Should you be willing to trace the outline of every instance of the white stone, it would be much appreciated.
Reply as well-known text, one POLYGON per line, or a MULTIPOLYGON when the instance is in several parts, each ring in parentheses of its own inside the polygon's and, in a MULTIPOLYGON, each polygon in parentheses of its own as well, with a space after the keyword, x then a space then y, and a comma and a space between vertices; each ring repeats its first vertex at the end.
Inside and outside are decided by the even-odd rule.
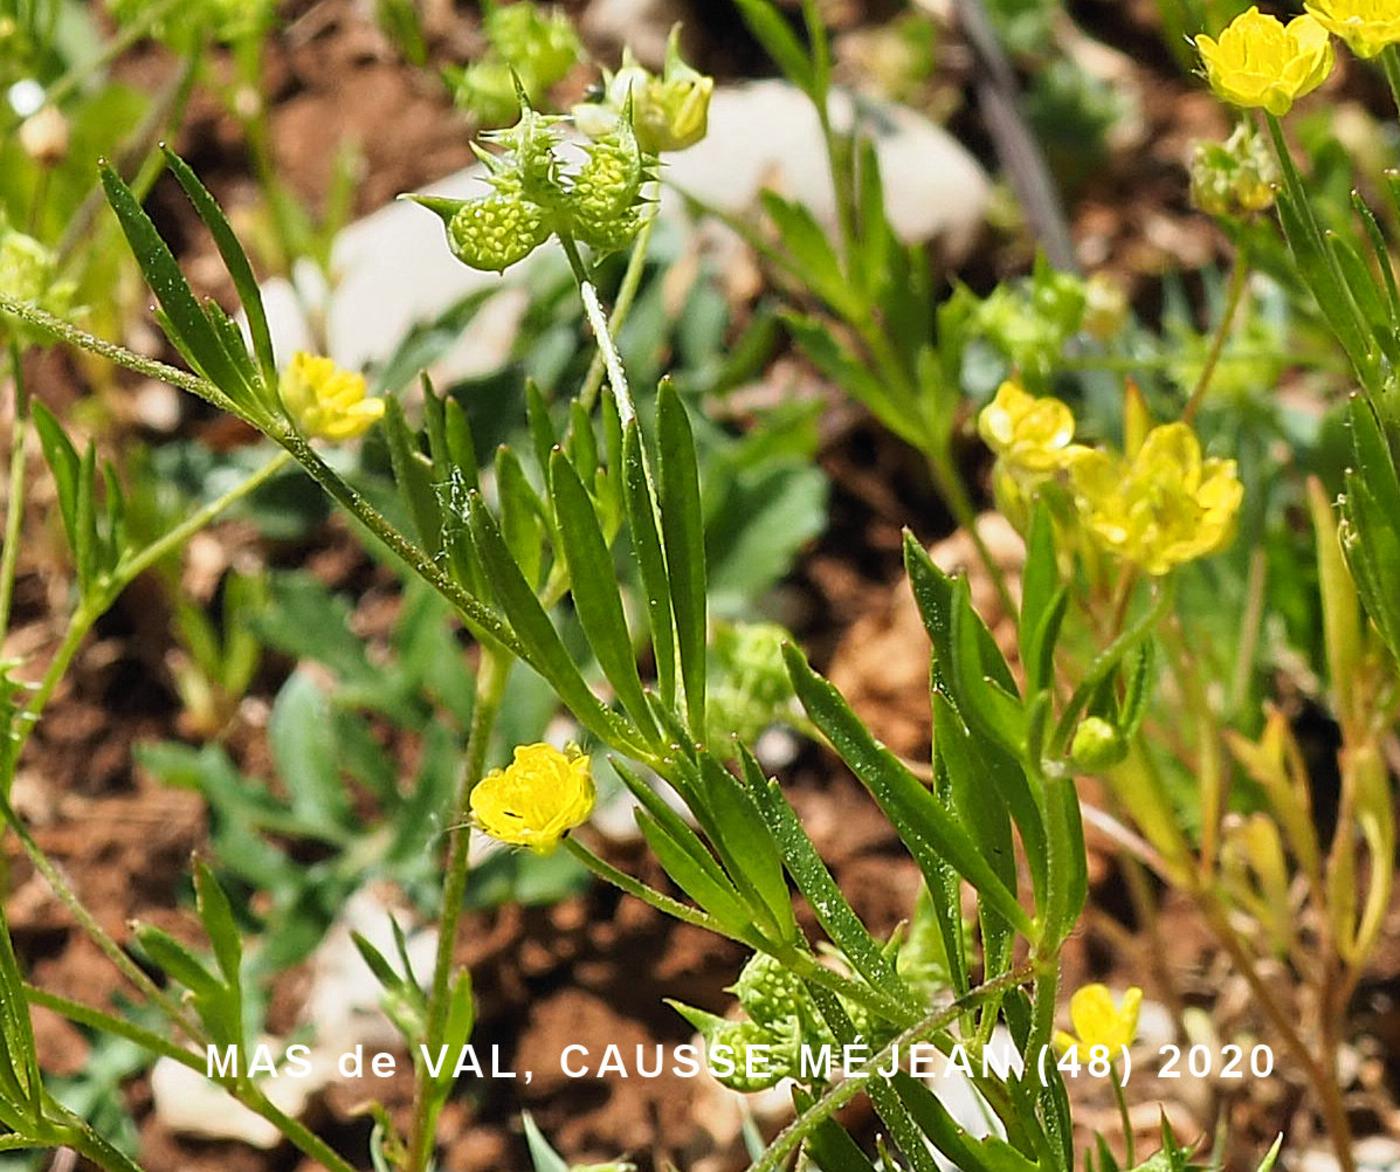
MULTIPOLYGON (((324 306, 329 354, 350 370, 386 360, 414 325, 432 320, 469 294, 485 289, 512 289, 512 296, 493 299, 429 373, 444 383, 496 368, 508 356, 526 300, 518 290, 518 269, 507 278, 466 268, 449 253, 440 218, 415 203, 395 202, 348 226, 336 240, 331 260, 336 283, 324 306)), ((684 216, 682 191, 728 214, 752 212, 765 186, 802 200, 822 223, 834 230, 835 202, 819 121, 805 94, 783 81, 762 81, 717 89, 712 100, 710 134, 697 147, 666 157, 661 214, 672 219, 684 216)), ((833 118, 846 127, 854 117, 876 138, 890 222, 900 238, 911 244, 937 239, 948 254, 958 256, 969 247, 983 219, 991 186, 980 165, 951 135, 912 110, 834 95, 833 118)), ((297 292, 287 281, 269 281, 263 291, 276 351, 284 363, 295 350, 315 348, 302 303, 319 306, 322 292, 300 272, 297 292)), ((481 166, 473 166, 426 188, 425 193, 464 199, 485 193, 481 166)))
MULTIPOLYGON (((816 111, 806 94, 785 81, 767 80, 717 89, 712 100, 707 139, 686 151, 665 158, 665 183, 727 213, 740 214, 754 207, 761 189, 769 187, 805 203, 822 223, 833 229, 836 221, 835 197, 816 111)), ((887 214, 898 237, 910 244, 939 239, 954 256, 966 250, 983 221, 991 183, 975 158, 945 130, 908 108, 858 99, 839 91, 832 98, 832 118, 839 128, 849 128, 854 118, 875 141, 884 181, 887 214)), ((662 211, 673 210, 680 202, 674 191, 663 194, 662 211)))

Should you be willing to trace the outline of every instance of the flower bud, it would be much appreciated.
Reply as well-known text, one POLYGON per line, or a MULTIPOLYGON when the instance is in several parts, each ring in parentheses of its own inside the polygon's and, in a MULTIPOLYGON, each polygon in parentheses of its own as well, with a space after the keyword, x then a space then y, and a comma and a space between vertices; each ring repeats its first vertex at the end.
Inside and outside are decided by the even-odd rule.
POLYGON ((366 397, 366 381, 362 375, 341 369, 332 359, 299 351, 282 373, 279 386, 280 396, 288 414, 305 435, 314 438, 341 441, 360 436, 384 415, 384 399, 366 397))
POLYGON ((1090 277, 1085 286, 1085 304, 1082 327, 1089 335, 1101 342, 1108 342, 1119 335, 1127 323, 1129 315, 1129 306, 1127 296, 1121 285, 1107 274, 1099 273, 1090 277))
POLYGON ((1121 762, 1127 754, 1127 746, 1120 732, 1112 724, 1100 717, 1090 716, 1083 720, 1076 730, 1071 747, 1071 760, 1075 767, 1085 770, 1092 771, 1108 768, 1121 762))
POLYGON ((1240 217, 1264 211, 1272 206, 1279 177, 1277 164, 1264 143, 1248 123, 1241 123, 1224 143, 1201 142, 1196 146, 1191 167, 1191 198, 1194 205, 1207 215, 1240 217))
POLYGON ((67 155, 69 147, 69 130, 68 121, 56 106, 46 105, 36 113, 24 121, 19 129, 18 136, 22 147, 30 158, 44 167, 52 167, 62 162, 67 155))
POLYGON ((680 57, 679 24, 672 29, 662 74, 658 78, 638 63, 630 50, 625 50, 620 70, 607 75, 603 101, 578 105, 573 112, 577 127, 592 138, 610 133, 630 107, 633 126, 642 150, 648 154, 684 150, 702 140, 707 133, 709 108, 715 80, 698 72, 680 57))

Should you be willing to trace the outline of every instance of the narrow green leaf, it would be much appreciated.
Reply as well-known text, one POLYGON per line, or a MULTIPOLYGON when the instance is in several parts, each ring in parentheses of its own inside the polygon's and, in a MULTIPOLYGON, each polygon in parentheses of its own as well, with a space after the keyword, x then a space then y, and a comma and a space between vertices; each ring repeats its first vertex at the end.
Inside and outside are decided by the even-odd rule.
POLYGON ((746 782, 792 877, 828 937, 867 982, 899 999, 907 999, 909 993, 882 949, 847 901, 775 780, 766 778, 758 762, 748 750, 741 747, 742 763, 746 782))
POLYGON ((696 453, 688 415, 673 385, 667 379, 660 384, 657 406, 661 524, 689 724, 693 737, 703 737, 705 731, 707 606, 704 531, 696 453))
POLYGON ((923 870, 932 887, 938 873, 936 864, 945 859, 1002 915, 1030 939, 1037 937, 1030 919, 978 849, 966 831, 891 752, 877 742, 832 684, 815 673, 798 650, 788 645, 784 654, 794 688, 808 715, 880 805, 923 870))
POLYGON ((615 713, 608 710, 589 689, 503 539, 497 524, 478 492, 471 493, 468 508, 470 529, 474 548, 515 635, 529 654, 529 664, 551 684, 560 698, 582 724, 605 742, 647 760, 647 751, 639 743, 635 732, 615 713))
POLYGON ((96 446, 90 442, 84 453, 78 475, 78 493, 74 521, 74 554, 77 577, 81 593, 87 596, 92 590, 96 577, 96 558, 98 546, 96 527, 96 446))
POLYGON ((703 807, 695 811, 730 874, 742 891, 753 898, 755 915, 766 912, 780 942, 794 939, 797 934, 790 894, 786 883, 780 854, 749 790, 709 752, 700 754, 696 790, 703 807))
POLYGON ((108 165, 100 170, 103 187, 142 272, 164 311, 164 324, 172 339, 196 369, 245 410, 253 410, 259 403, 258 389, 249 384, 242 369, 225 349, 224 341, 199 304, 171 252, 130 188, 108 165))
POLYGON ((550 467, 553 498, 570 577, 571 591, 581 625, 602 670, 634 722, 644 735, 653 736, 656 730, 643 689, 618 588, 617 570, 595 513, 593 502, 573 465, 561 450, 555 449, 550 467))
POLYGON ((643 590, 645 594, 660 697, 666 708, 674 708, 676 697, 676 642, 671 601, 671 587, 657 526, 656 507, 645 465, 645 454, 638 422, 634 419, 629 421, 623 437, 623 497, 627 515, 633 552, 636 557, 643 590))
MULTIPOLYGON (((511 447, 503 445, 497 449, 495 467, 501 515, 501 532, 506 544, 525 578, 532 588, 539 587, 543 566, 543 538, 546 525, 544 504, 530 482, 519 459, 511 447)), ((545 464, 542 471, 547 478, 549 465, 545 464)))
POLYGON ((735 4, 751 32, 790 81, 810 95, 815 93, 814 69, 808 53, 775 5, 769 0, 735 0, 735 4))
POLYGON ((548 476, 552 451, 559 441, 550 417, 549 408, 542 391, 535 379, 527 378, 525 388, 526 414, 531 443, 538 467, 543 475, 548 476))
POLYGON ((225 981, 231 989, 238 990, 241 984, 242 945, 241 938, 228 897, 212 871, 203 860, 196 860, 194 868, 194 882, 196 894, 196 906, 225 981))
POLYGON ((162 146, 163 152, 168 166, 187 194, 200 217, 210 231, 236 288, 249 325, 249 330, 264 382, 265 391, 264 402, 270 407, 274 405, 265 392, 275 392, 278 382, 277 369, 270 332, 259 286, 245 252, 218 204, 188 164, 168 147, 162 146))
POLYGON ((135 930, 135 938, 142 951, 164 972, 197 995, 216 996, 223 990, 223 984, 188 949, 163 930, 149 924, 140 924, 135 930))
POLYGON ((673 882, 702 909, 712 916, 731 933, 742 937, 746 934, 752 921, 750 912, 734 888, 720 883, 685 850, 647 810, 639 808, 634 812, 637 824, 650 849, 673 882))
POLYGON ((433 466, 422 453, 417 438, 409 428, 399 401, 391 396, 386 398, 385 426, 384 432, 389 450, 395 481, 414 521, 416 530, 425 550, 435 557, 442 551, 443 523, 439 498, 433 482, 433 466))
POLYGON ((79 489, 79 478, 82 462, 60 422, 44 404, 36 399, 31 402, 31 411, 46 463, 54 477, 58 494, 60 511, 70 546, 76 549, 77 539, 76 520, 79 489))
POLYGON ((726 890, 732 898, 732 910, 742 913, 744 909, 739 893, 714 856, 691 827, 662 797, 623 762, 613 759, 615 769, 639 804, 679 848, 683 850, 716 887, 726 890))

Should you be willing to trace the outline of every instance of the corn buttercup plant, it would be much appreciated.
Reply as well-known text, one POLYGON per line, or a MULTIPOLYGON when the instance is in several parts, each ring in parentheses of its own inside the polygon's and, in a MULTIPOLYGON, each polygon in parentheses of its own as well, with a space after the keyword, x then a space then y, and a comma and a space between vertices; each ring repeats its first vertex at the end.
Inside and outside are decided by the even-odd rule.
MULTIPOLYGON (((252 269, 222 213, 190 169, 171 152, 165 160, 211 232, 244 304, 251 346, 224 311, 197 300, 131 189, 109 169, 102 176, 110 203, 156 295, 159 321, 190 370, 163 366, 92 337, 28 299, 4 297, 5 317, 192 392, 254 426, 283 450, 255 480, 293 460, 451 606, 480 647, 472 725, 451 810, 439 957, 422 987, 402 954, 396 963, 361 945, 418 1065, 417 1107, 405 1131, 381 1115, 375 1160, 417 1172, 431 1164, 437 1119, 453 1078, 429 1058, 468 1039, 473 1018, 470 976, 452 960, 467 873, 468 826, 541 853, 564 848, 602 878, 662 911, 740 942, 755 952, 742 995, 767 1028, 782 1014, 819 1038, 857 1047, 843 1071, 798 1072, 797 1117, 754 1165, 779 1169, 801 1152, 832 1166, 875 1167, 834 1119, 841 1105, 867 1093, 907 1167, 932 1170, 934 1148, 965 1167, 1068 1168, 1075 1164, 1069 1110, 1053 1047, 1060 951, 1085 901, 1086 862, 1072 773, 1071 737, 1091 699, 1129 669, 1146 627, 1138 619, 1106 644, 1074 696, 1062 700, 1050 685, 1065 592, 1050 513, 1037 510, 1020 619, 1027 676, 1019 685, 972 606, 966 583, 945 576, 912 540, 906 560, 931 641, 936 784, 931 789, 882 745, 794 646, 782 649, 789 681, 807 715, 884 810, 926 880, 925 930, 878 940, 846 901, 781 789, 744 745, 707 720, 707 590, 700 489, 688 407, 664 381, 645 422, 635 406, 591 277, 591 258, 636 236, 648 163, 632 126, 645 96, 630 86, 576 172, 565 172, 555 154, 551 123, 528 107, 490 164, 497 189, 476 205, 440 206, 454 251, 469 262, 524 256, 554 235, 570 256, 602 355, 609 395, 572 404, 564 432, 535 412, 528 458, 504 450, 491 477, 479 469, 465 412, 428 391, 421 430, 412 428, 398 402, 366 399, 362 380, 312 357, 278 368, 252 269), (683 900, 617 870, 568 832, 588 820, 594 800, 586 757, 544 745, 520 746, 494 771, 491 735, 509 673, 520 663, 547 680, 589 744, 605 746, 638 802, 638 826, 683 900), (973 1078, 999 1127, 984 1139, 969 1136, 930 1090, 900 1065, 913 1043, 982 1055, 1000 1024, 1023 1059, 973 1078), (413 533, 397 528, 326 463, 316 445, 350 438, 383 427, 413 533), (582 663, 562 642, 555 613, 567 602, 582 628, 591 656, 582 663), (625 605, 614 559, 625 547, 637 568, 637 606, 625 605), (797 925, 798 895, 815 911, 824 940, 811 940, 797 925), (974 929, 963 923, 963 884, 978 897, 974 929), (1018 839, 1029 867, 1024 885, 1015 862, 1018 839), (682 801, 687 818, 658 792, 667 787, 682 801)), ((19 1005, 29 1000, 202 1070, 196 1046, 243 1043, 241 943, 227 900, 203 865, 195 877, 211 961, 152 928, 137 929, 135 945, 168 979, 160 988, 95 924, 7 803, 0 807, 31 856, 113 960, 169 1022, 169 1034, 20 985, 11 975, 11 1077, 4 1094, 9 1146, 77 1146, 104 1167, 130 1167, 46 1101, 19 1005)), ((152 555, 130 555, 121 547, 120 498, 46 421, 84 600, 50 679, 56 680, 94 618, 152 555)), ((223 1085, 328 1168, 349 1166, 303 1126, 282 1116, 246 1074, 223 1085)), ((5 760, 8 772, 53 683, 45 684, 20 717, 5 760)), ((676 140, 693 138, 694 96, 678 103, 676 140)), ((163 540, 177 542, 203 514, 163 540)))
MULTIPOLYGON (((1390 716, 1389 665, 1359 617, 1395 579, 1385 537, 1370 529, 1397 493, 1383 380, 1370 382, 1343 540, 1324 499, 1316 507, 1331 681, 1344 731, 1350 817, 1326 861, 1311 831, 1285 730, 1253 746, 1224 735, 1198 688, 1174 600, 1234 537, 1245 495, 1235 460, 1206 454, 1192 415, 1159 421, 1130 389, 1119 441, 1079 442, 1074 411, 1035 385, 1008 378, 979 416, 1000 504, 1027 538, 1018 597, 997 575, 1015 638, 1012 662, 974 607, 968 580, 945 574, 909 534, 904 563, 930 646, 931 759, 926 776, 890 751, 794 644, 714 648, 694 410, 670 381, 635 395, 614 340, 647 249, 656 158, 702 135, 710 87, 674 49, 660 77, 625 62, 595 101, 565 117, 541 113, 520 69, 512 80, 519 119, 481 148, 490 191, 465 202, 413 196, 443 220, 449 249, 466 264, 498 272, 555 243, 566 253, 599 355, 594 371, 558 416, 528 391, 525 451, 504 447, 484 469, 463 404, 425 384, 420 419, 320 355, 276 355, 252 264, 218 204, 175 152, 161 155, 211 235, 243 306, 246 334, 220 306, 199 301, 131 186, 105 167, 106 198, 158 302, 157 319, 185 367, 159 363, 88 334, 28 289, 0 289, 5 328, 60 340, 191 393, 251 425, 280 451, 254 476, 141 551, 126 542, 120 486, 40 408, 35 413, 74 561, 78 602, 68 634, 36 691, 6 684, 0 778, 7 796, 26 738, 93 623, 134 577, 263 480, 294 463, 452 613, 474 643, 474 695, 454 793, 435 814, 445 833, 439 942, 431 973, 415 974, 401 930, 393 958, 357 940, 414 1063, 415 1099, 407 1120, 375 1107, 374 1167, 409 1172, 433 1167, 440 1114, 454 1084, 452 1055, 472 1036, 472 976, 455 963, 473 829, 539 855, 563 850, 602 880, 668 915, 737 942, 752 954, 733 988, 742 1016, 719 1018, 676 1006, 704 1037, 717 1071, 724 1053, 741 1059, 723 1078, 747 1092, 790 1079, 795 1117, 754 1159, 752 1169, 1052 1171, 1079 1165, 1065 1076, 1086 1061, 1114 1079, 1135 1034, 1140 992, 1082 988, 1068 1003, 1073 1034, 1058 1030, 1061 955, 1087 900, 1088 872, 1076 775, 1103 775, 1142 830, 1149 864, 1198 895, 1248 976, 1257 941, 1229 919, 1241 909, 1285 932, 1271 900, 1279 887, 1268 831, 1236 834, 1226 818, 1226 753, 1233 750, 1260 784, 1329 924, 1324 962, 1334 1000, 1373 946, 1386 868, 1373 868, 1367 901, 1355 906, 1354 826, 1379 858, 1393 846, 1378 739, 1390 716), (924 880, 905 926, 877 936, 846 898, 778 780, 767 773, 708 678, 714 652, 781 667, 806 719, 877 804, 924 880), (1188 843, 1162 793, 1149 734, 1162 654, 1197 727, 1186 753, 1200 772, 1201 835, 1188 843), (587 846, 595 753, 605 753, 636 802, 636 823, 671 888, 650 887, 587 846), (500 744, 497 733, 507 682, 519 667, 542 678, 575 722, 574 744, 500 744), (342 476, 324 448, 382 431, 405 523, 396 523, 342 476), (976 1137, 914 1071, 918 1048, 962 1061, 990 1124, 976 1137), (872 1155, 844 1126, 842 1108, 866 1096, 884 1133, 872 1155), (594 272, 599 257, 630 248, 633 256, 610 314, 594 272), (587 139, 574 157, 562 142, 569 123, 587 139), (807 1064, 802 1054, 825 1047, 838 1062, 807 1064)), ((830 142, 842 223, 839 252, 798 204, 768 201, 783 244, 769 255, 812 287, 854 340, 834 342, 814 317, 790 320, 811 357, 923 453, 956 515, 972 520, 952 456, 962 349, 938 343, 979 312, 1002 323, 1025 306, 957 297, 935 311, 923 258, 892 240, 872 150, 835 133, 828 121, 829 62, 815 5, 805 5, 812 47, 805 50, 762 0, 741 5, 772 51, 817 101, 830 142)), ((107 1170, 136 1165, 44 1091, 26 1002, 205 1073, 205 1048, 246 1046, 249 965, 232 902, 203 862, 193 871, 204 949, 144 925, 122 943, 99 926, 4 796, 0 812, 37 868, 150 1008, 139 1017, 68 1000, 25 983, 7 933, 1 933, 0 1147, 75 1149, 107 1170)), ((250 1073, 214 1080, 322 1166, 343 1172, 355 1161, 276 1108, 250 1073)), ((1278 33, 1287 91, 1315 86, 1321 47, 1310 28, 1278 33)), ((1091 299, 1082 286, 1041 269, 1025 296, 1081 324, 1091 299)), ((1280 1010, 1341 1148, 1347 1122, 1331 1077, 1280 1010)), ((1386 347, 1368 348, 1360 317, 1342 341, 1378 380, 1386 347)), ((1189 1154, 1164 1125, 1161 1151, 1144 1166, 1186 1168, 1189 1154)), ((555 1172, 565 1165, 527 1122, 535 1166, 555 1172)), ((1333 274, 1346 269, 1321 233, 1296 224, 1333 274)), ((1100 1139, 1090 1163, 1119 1166, 1100 1139)), ((1276 85, 1249 91, 1278 105, 1276 85)))

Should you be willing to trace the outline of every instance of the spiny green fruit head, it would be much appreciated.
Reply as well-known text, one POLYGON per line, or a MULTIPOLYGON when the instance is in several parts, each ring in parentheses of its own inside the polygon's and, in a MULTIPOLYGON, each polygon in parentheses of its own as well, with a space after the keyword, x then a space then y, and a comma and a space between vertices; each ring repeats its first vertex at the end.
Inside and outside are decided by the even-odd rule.
POLYGON ((553 8, 546 11, 527 1, 493 6, 484 23, 486 36, 497 53, 522 79, 532 95, 538 96, 560 81, 583 56, 583 46, 569 17, 561 9, 553 8))
POLYGON ((629 110, 609 134, 595 140, 585 148, 586 160, 574 178, 569 199, 569 211, 582 221, 602 226, 634 209, 645 175, 646 163, 631 125, 629 110))
POLYGON ((736 982, 729 990, 735 994, 741 1007, 751 1020, 763 1026, 776 1028, 790 1019, 801 1021, 808 1016, 808 993, 801 980, 785 968, 775 959, 763 953, 755 953, 745 966, 736 982))
POLYGON ((486 197, 472 200, 461 200, 422 195, 404 196, 434 212, 444 221, 449 246, 454 256, 469 267, 482 271, 500 272, 525 259, 550 237, 551 229, 543 210, 520 195, 508 195, 498 192, 486 197))
POLYGON ((597 258, 626 249, 633 241, 644 224, 654 213, 654 208, 644 205, 630 209, 618 217, 596 222, 573 217, 568 222, 571 235, 589 247, 597 258))

